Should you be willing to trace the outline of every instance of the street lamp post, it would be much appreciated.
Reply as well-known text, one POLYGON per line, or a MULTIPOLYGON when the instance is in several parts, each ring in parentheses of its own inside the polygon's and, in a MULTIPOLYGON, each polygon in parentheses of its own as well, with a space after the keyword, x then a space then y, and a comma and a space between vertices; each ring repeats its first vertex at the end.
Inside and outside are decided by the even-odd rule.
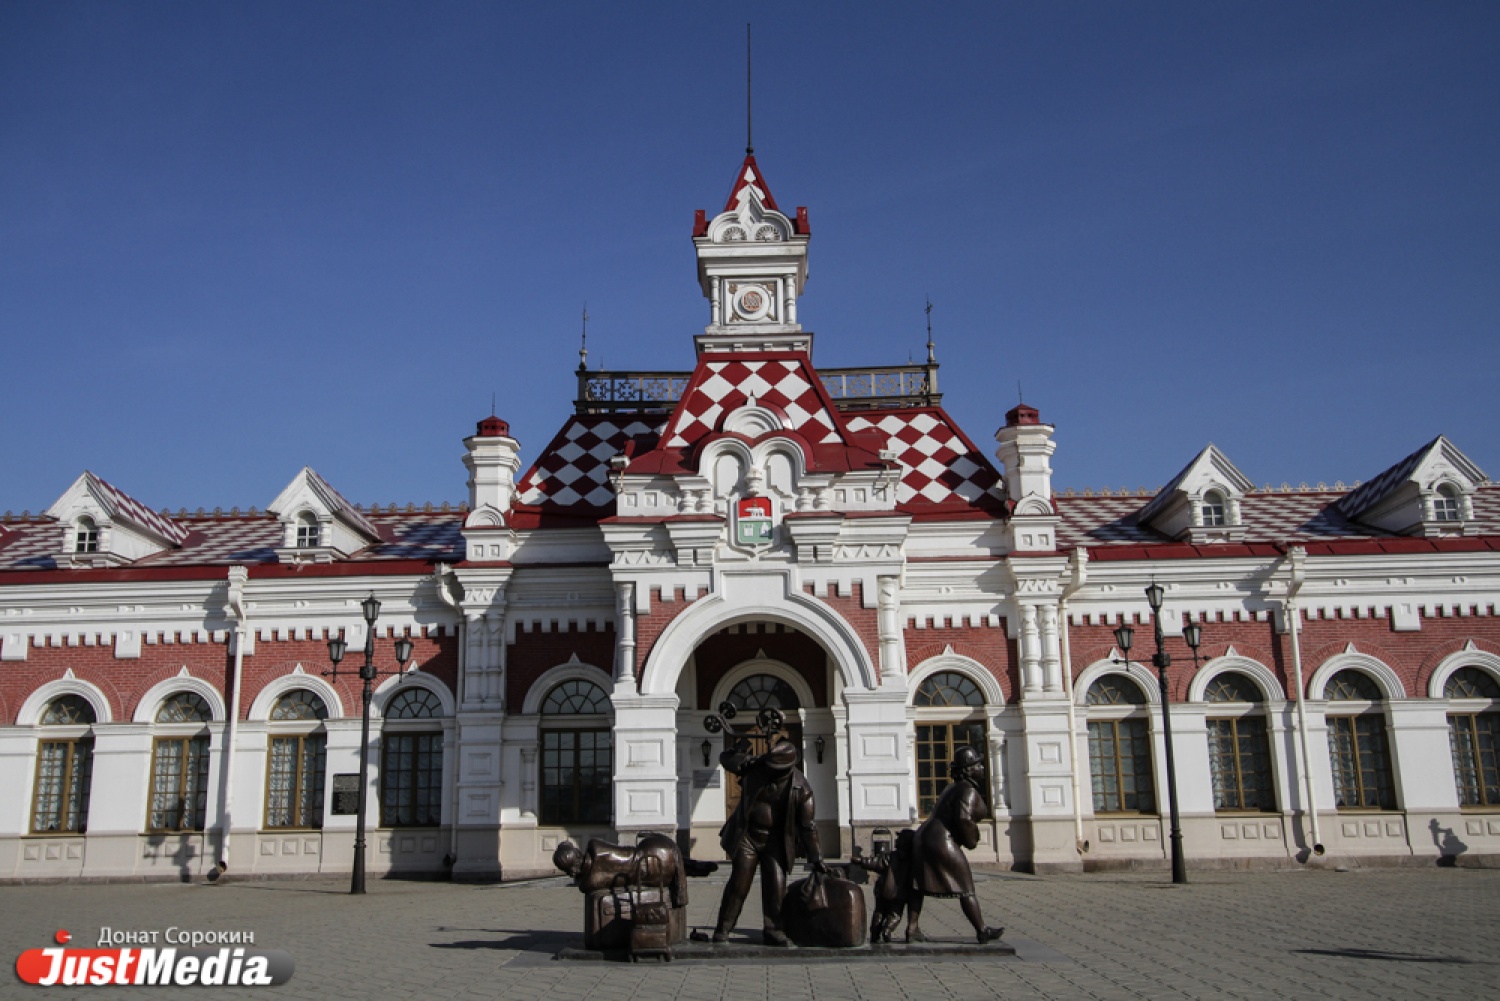
MULTIPOLYGON (((1145 590, 1152 617, 1155 648, 1151 664, 1157 669, 1162 708, 1163 730, 1166 759, 1169 808, 1169 835, 1173 884, 1185 884, 1187 880, 1178 806, 1174 753, 1170 717, 1168 685, 1166 671, 1172 661, 1165 649, 1160 617, 1165 589, 1153 581, 1145 590)), ((1118 647, 1124 656, 1124 663, 1128 666, 1130 662, 1129 654, 1133 643, 1133 627, 1123 624, 1114 631, 1118 647)), ((1184 639, 1192 650, 1196 670, 1199 646, 1201 642, 1201 625, 1191 621, 1183 627, 1184 639)))
MULTIPOLYGON (((363 664, 357 673, 362 680, 362 719, 359 780, 357 796, 356 836, 350 894, 365 894, 366 802, 371 701, 375 678, 385 675, 402 675, 413 650, 413 642, 404 636, 397 639, 394 645, 399 667, 394 671, 378 671, 374 665, 374 647, 375 625, 381 605, 372 592, 360 605, 367 625, 363 664)), ((347 649, 347 642, 340 637, 328 640, 328 650, 333 669, 322 673, 337 682, 339 675, 339 666, 347 649)))

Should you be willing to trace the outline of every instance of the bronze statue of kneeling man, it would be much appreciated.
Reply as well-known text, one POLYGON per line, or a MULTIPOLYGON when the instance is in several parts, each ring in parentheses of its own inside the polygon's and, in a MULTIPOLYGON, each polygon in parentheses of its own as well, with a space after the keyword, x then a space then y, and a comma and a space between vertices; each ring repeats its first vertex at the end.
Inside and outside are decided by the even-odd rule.
POLYGON ((906 940, 913 943, 927 940, 918 925, 925 897, 957 897, 964 914, 974 929, 980 945, 1000 938, 1004 928, 986 926, 983 921, 970 866, 964 850, 976 848, 979 838, 979 823, 990 818, 989 806, 981 788, 985 767, 980 754, 970 746, 958 749, 950 766, 951 782, 940 796, 931 816, 917 830, 912 852, 906 940))

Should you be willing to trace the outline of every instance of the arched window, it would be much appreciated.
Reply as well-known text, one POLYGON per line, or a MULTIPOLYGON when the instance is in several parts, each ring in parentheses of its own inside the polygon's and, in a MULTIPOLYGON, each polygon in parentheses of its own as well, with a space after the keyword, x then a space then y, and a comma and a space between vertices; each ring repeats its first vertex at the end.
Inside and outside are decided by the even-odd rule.
POLYGON ((96 522, 91 517, 83 516, 78 519, 75 526, 74 547, 74 552, 82 554, 89 553, 97 553, 99 546, 99 533, 96 522))
POLYGON ((1340 809, 1397 809, 1381 689, 1369 675, 1356 669, 1343 669, 1334 674, 1325 687, 1325 696, 1329 701, 1327 722, 1330 758, 1335 788, 1335 806, 1340 809))
POLYGON ((1094 808, 1095 813, 1156 813, 1148 722, 1143 708, 1147 700, 1139 685, 1125 675, 1111 672, 1102 676, 1089 687, 1084 700, 1090 708, 1088 724, 1090 765, 1094 808))
POLYGON ((1456 522, 1461 520, 1461 511, 1459 494, 1451 484, 1442 484, 1437 489, 1433 497, 1433 516, 1435 521, 1444 522, 1456 522))
POLYGON ((1239 672, 1227 671, 1210 680, 1205 691, 1205 701, 1213 705, 1207 723, 1210 765, 1216 811, 1274 811, 1276 807, 1273 789, 1270 748, 1261 690, 1250 678, 1239 672))
POLYGON ((988 765, 989 757, 983 693, 974 681, 958 671, 940 671, 926 677, 919 685, 912 701, 916 711, 916 766, 918 813, 920 818, 929 817, 940 795, 950 782, 949 766, 958 748, 972 746, 988 765))
POLYGON ((408 687, 400 690, 389 699, 383 713, 380 797, 382 827, 413 827, 438 826, 441 822, 443 747, 443 734, 435 722, 443 715, 441 701, 435 693, 423 687, 408 687))
POLYGON ((785 712, 800 709, 800 704, 797 695, 787 682, 771 674, 762 673, 753 675, 736 684, 730 692, 727 700, 751 718, 763 708, 776 708, 785 712))
POLYGON ((1500 807, 1500 727, 1500 684, 1492 674, 1479 667, 1462 667, 1455 671, 1445 684, 1444 695, 1450 700, 1449 725, 1451 750, 1460 805, 1464 807, 1500 807))
POLYGON ((266 828, 316 829, 322 827, 326 762, 326 732, 321 723, 329 715, 324 701, 309 689, 294 689, 280 696, 273 705, 269 717, 272 724, 268 755, 266 815, 266 828))
POLYGON ((920 684, 912 703, 918 707, 944 707, 957 706, 980 707, 984 705, 983 695, 976 684, 960 672, 944 671, 931 675, 920 684))
POLYGON ((304 511, 297 516, 296 523, 296 548, 315 548, 321 545, 321 529, 317 518, 312 512, 304 511))
POLYGON ((1226 506, 1223 494, 1215 490, 1210 490, 1203 495, 1201 510, 1202 510, 1202 522, 1205 527, 1221 527, 1226 525, 1226 506))
POLYGON ((155 715, 155 722, 168 732, 158 734, 153 743, 152 778, 147 827, 150 832, 202 831, 206 823, 210 739, 205 726, 212 720, 212 711, 207 701, 196 692, 182 691, 163 699, 155 715))
POLYGON ((608 696, 598 684, 582 679, 571 679, 556 686, 543 701, 540 822, 549 825, 607 825, 611 821, 613 757, 609 713, 611 708, 608 696))
POLYGON ((41 714, 40 725, 49 730, 39 742, 31 828, 33 833, 80 834, 86 831, 89 804, 94 740, 92 727, 97 718, 91 704, 79 695, 64 695, 51 701, 41 714))

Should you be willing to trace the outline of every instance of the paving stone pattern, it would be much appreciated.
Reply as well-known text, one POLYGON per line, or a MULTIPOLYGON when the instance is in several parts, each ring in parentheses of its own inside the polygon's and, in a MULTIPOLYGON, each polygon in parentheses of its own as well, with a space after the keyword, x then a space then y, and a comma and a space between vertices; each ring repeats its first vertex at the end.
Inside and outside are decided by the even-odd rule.
MULTIPOLYGON (((1480 998, 1493 995, 1500 976, 1500 870, 1437 869, 1194 873, 1190 885, 1173 887, 1164 874, 1091 874, 1040 877, 976 874, 985 917, 1004 926, 1018 956, 1008 959, 711 965, 564 963, 549 958, 560 947, 581 939, 582 895, 559 879, 494 887, 373 880, 365 898, 348 896, 346 880, 298 880, 204 884, 33 885, 0 887, 0 938, 10 964, 22 949, 47 946, 58 927, 72 931, 76 947, 93 948, 100 929, 253 929, 259 947, 286 949, 296 958, 297 974, 282 988, 212 990, 212 996, 272 999, 503 998, 507 1001, 593 999, 760 999, 1165 998, 1480 998)), ((928 933, 955 937, 967 933, 955 901, 931 900, 922 919, 928 933)), ((195 996, 208 990, 74 987, 77 996, 93 999, 195 996)), ((723 880, 694 880, 689 917, 699 926, 711 923, 723 880)), ((0 997, 65 996, 21 984, 10 972, 0 982, 0 997)), ((756 891, 740 922, 746 935, 759 928, 756 891)))

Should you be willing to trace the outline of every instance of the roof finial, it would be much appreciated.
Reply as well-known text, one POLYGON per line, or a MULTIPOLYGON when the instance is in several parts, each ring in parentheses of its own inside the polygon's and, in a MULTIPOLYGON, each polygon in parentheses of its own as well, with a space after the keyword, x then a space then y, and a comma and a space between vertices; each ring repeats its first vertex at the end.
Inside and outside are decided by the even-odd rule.
POLYGON ((492 390, 492 408, 491 406, 492 415, 495 415, 497 410, 497 393, 492 390))
POLYGON ((753 155, 752 108, 752 84, 751 70, 752 66, 751 53, 751 24, 747 21, 747 144, 746 151, 747 155, 753 155))
POLYGON ((1018 404, 1024 404, 1024 397, 1022 389, 1022 384, 1020 379, 1017 380, 1018 398, 1018 404))
POLYGON ((586 340, 587 338, 587 323, 589 318, 585 301, 583 305, 582 318, 582 327, 581 344, 579 354, 580 358, 579 371, 586 370, 587 352, 586 340))
POLYGON ((927 331, 927 345, 928 355, 927 360, 928 364, 935 364, 935 345, 932 334, 931 315, 933 307, 929 296, 926 300, 925 308, 927 331))

